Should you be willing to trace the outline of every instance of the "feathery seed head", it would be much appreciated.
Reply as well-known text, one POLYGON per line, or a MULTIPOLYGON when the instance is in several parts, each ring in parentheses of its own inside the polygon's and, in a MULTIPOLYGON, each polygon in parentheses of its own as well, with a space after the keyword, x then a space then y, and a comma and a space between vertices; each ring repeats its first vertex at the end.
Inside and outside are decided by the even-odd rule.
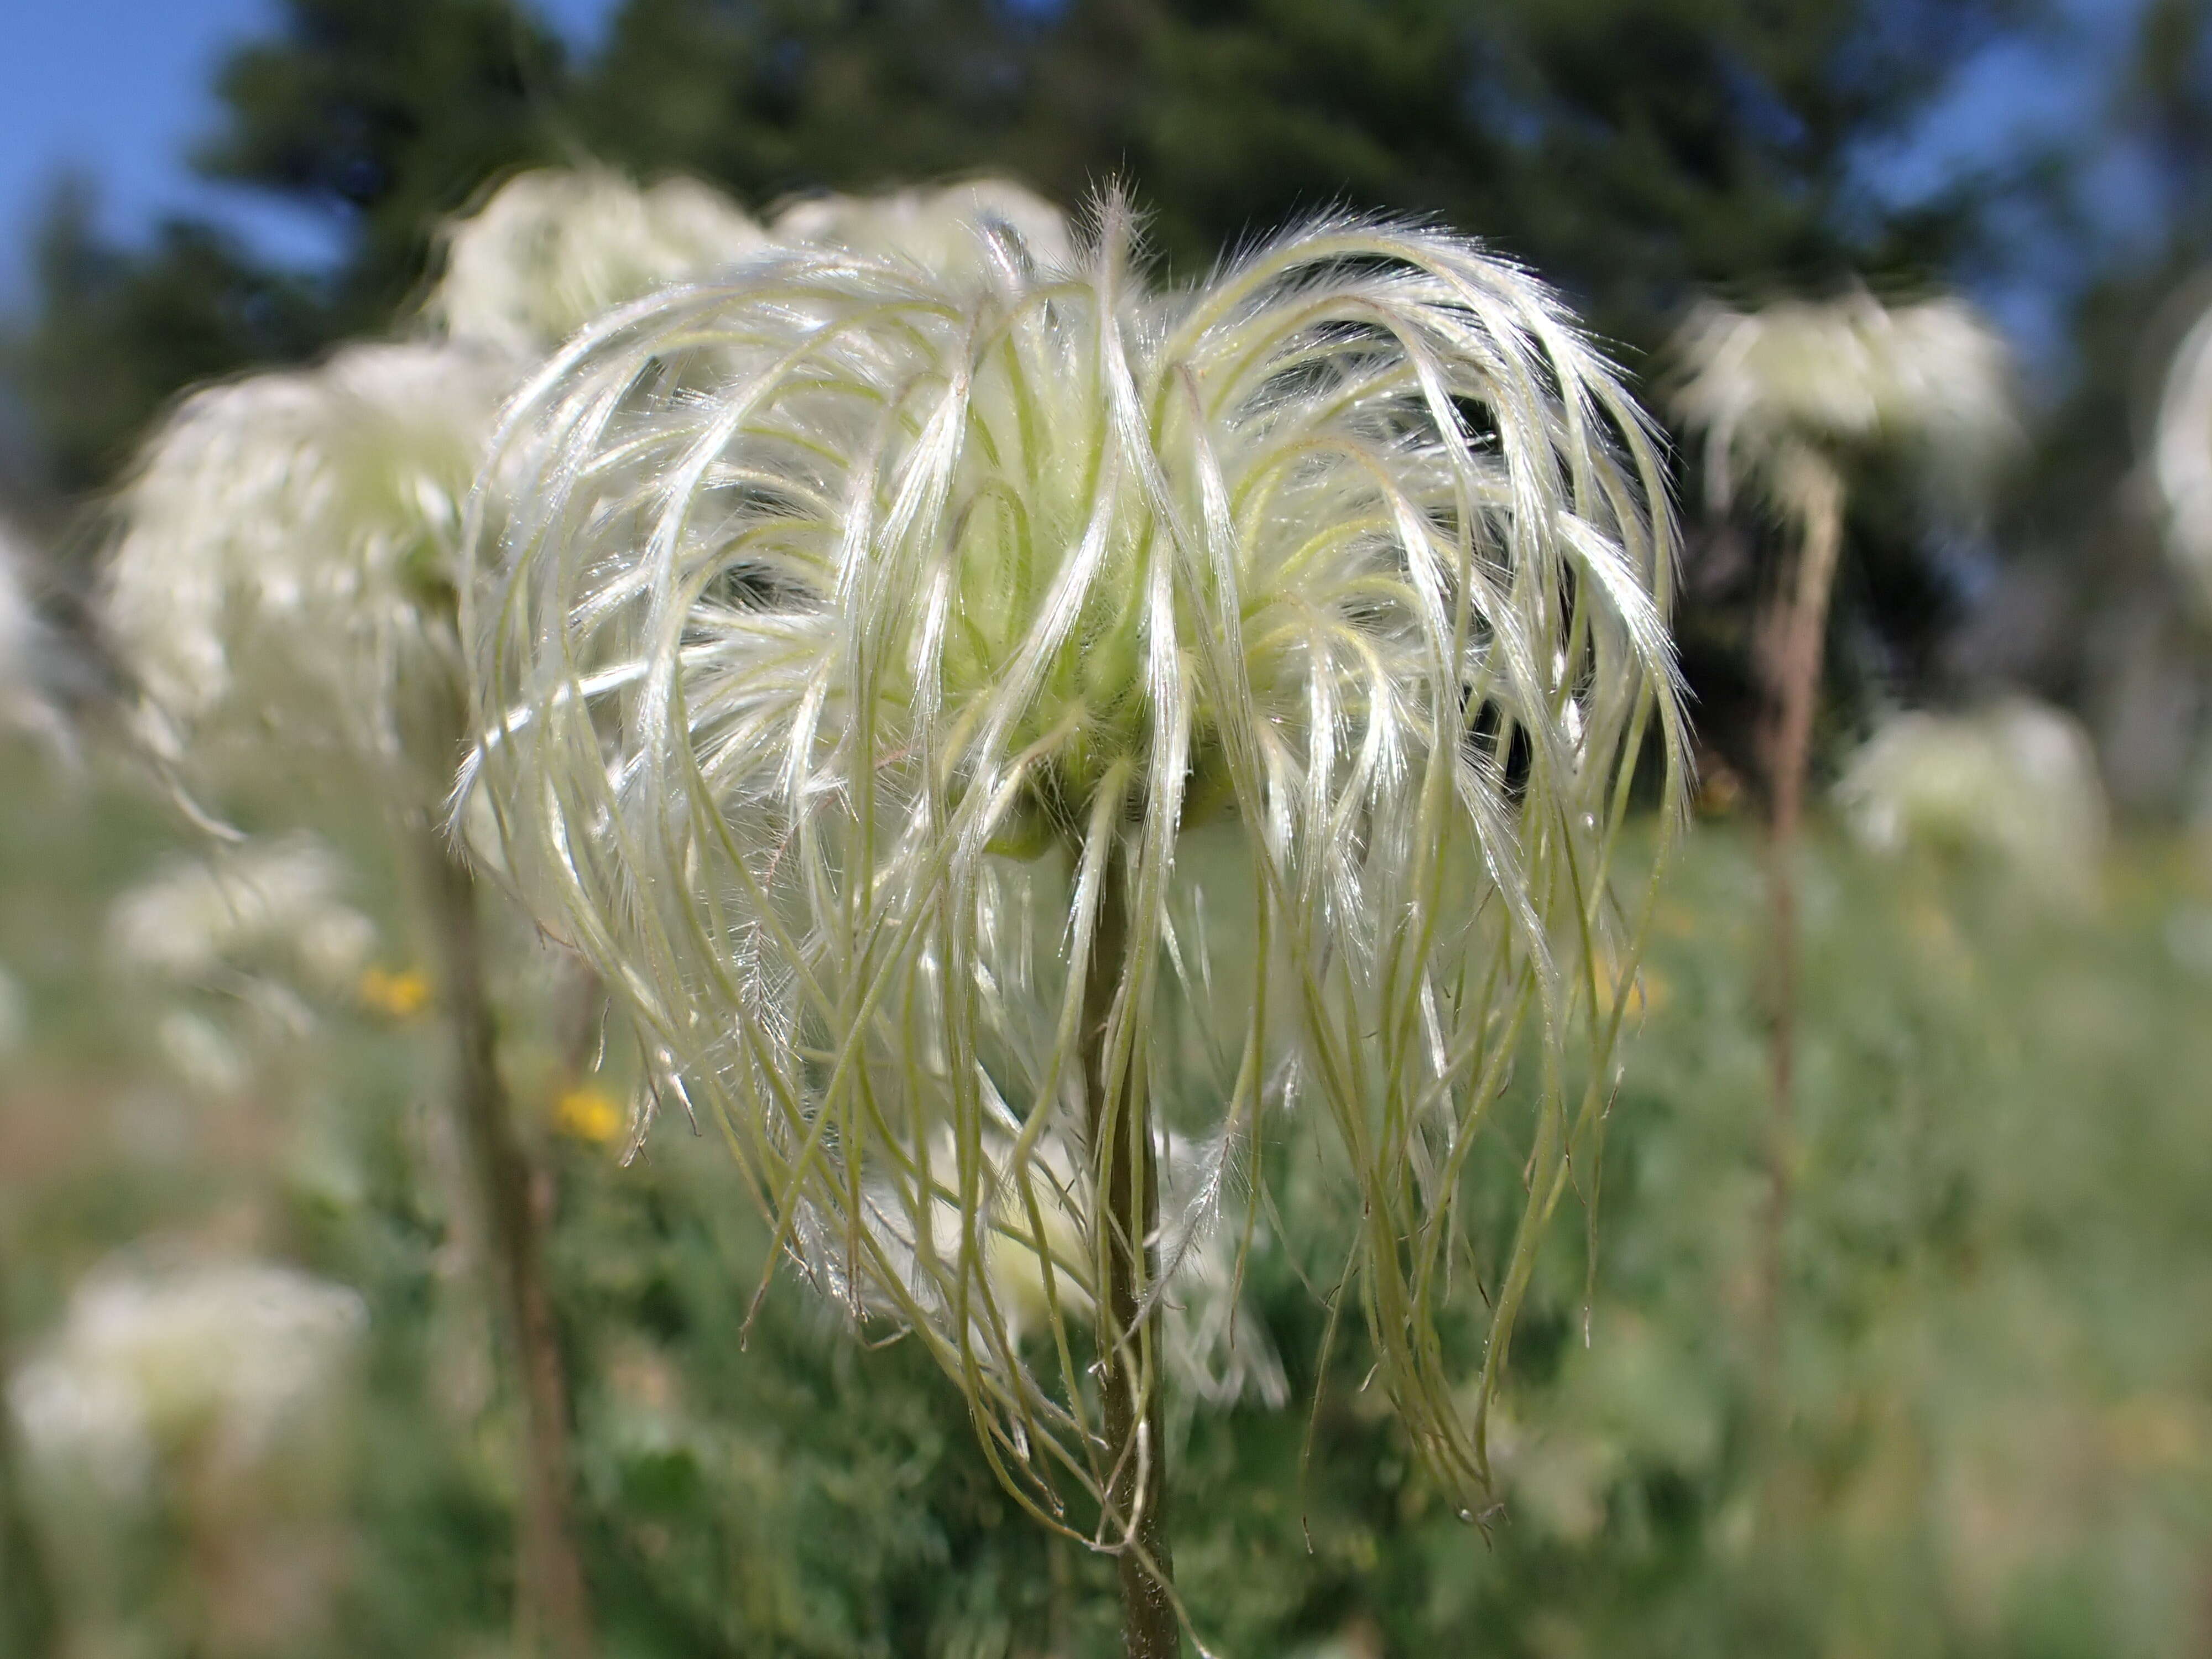
POLYGON ((27 558, 13 532, 0 523, 0 684, 10 696, 34 684, 31 663, 40 630, 33 609, 24 590, 21 568, 27 558))
POLYGON ((148 736, 173 760, 192 735, 215 726, 234 735, 292 717, 286 737, 312 748, 333 738, 353 753, 393 756, 403 750, 410 683, 424 664, 451 673, 458 544, 464 508, 510 380, 501 361, 457 345, 413 343, 348 347, 314 368, 261 374, 194 392, 153 433, 113 507, 118 526, 106 571, 102 617, 110 640, 143 690, 148 736))
POLYGON ((34 664, 43 631, 24 586, 24 568, 27 556, 10 528, 0 522, 0 708, 12 710, 19 700, 37 699, 40 696, 34 664))
POLYGON ((1426 229, 1330 218, 1261 248, 1190 293, 1149 293, 1130 272, 1127 210, 1108 201, 1097 243, 1070 264, 981 283, 865 251, 787 249, 732 278, 630 308, 577 340, 518 408, 508 436, 525 473, 471 635, 484 734, 462 787, 489 793, 522 894, 627 1000, 656 1069, 656 1092, 721 1118, 790 1249, 833 1294, 909 1323, 968 1391, 1008 1487, 1050 1519, 1065 1476, 1097 1495, 1120 1449, 1101 1443, 1082 1352, 1121 1340, 1098 1307, 1109 1237, 1095 1200, 1138 1121, 1205 1153, 1161 1216, 1147 1299, 1181 1296, 1182 1241, 1249 1238, 1255 1138, 1281 1110, 1325 1113, 1363 1218, 1356 1275, 1386 1385, 1425 1452, 1452 1478, 1479 1485, 1487 1468, 1431 1331, 1462 1251, 1461 1172, 1523 1048, 1534 1051, 1529 1206, 1497 1285, 1486 1400, 1541 1225, 1597 1134, 1634 943, 1617 939, 1606 878, 1638 752, 1656 738, 1670 824, 1681 788, 1680 713, 1665 619, 1673 550, 1658 461, 1640 414, 1547 289, 1461 240, 1426 229))
POLYGON ((1671 351, 1680 373, 1672 401, 1678 417, 1706 437, 1709 494, 1724 505, 1745 476, 1778 498, 1790 499, 1795 471, 1808 453, 1832 458, 1890 446, 1910 448, 1946 488, 1971 497, 2017 437, 2008 350, 2001 337, 1965 302, 1947 298, 1887 308, 1858 290, 1831 302, 1781 301, 1747 314, 1712 302, 1699 305, 1678 334, 1671 351))
POLYGON ((694 279, 755 254, 768 240, 759 225, 720 194, 693 179, 671 178, 643 190, 605 167, 523 172, 504 183, 477 210, 450 223, 443 232, 444 272, 425 306, 426 319, 453 338, 476 341, 519 358, 532 358, 555 347, 601 313, 671 283, 694 279))

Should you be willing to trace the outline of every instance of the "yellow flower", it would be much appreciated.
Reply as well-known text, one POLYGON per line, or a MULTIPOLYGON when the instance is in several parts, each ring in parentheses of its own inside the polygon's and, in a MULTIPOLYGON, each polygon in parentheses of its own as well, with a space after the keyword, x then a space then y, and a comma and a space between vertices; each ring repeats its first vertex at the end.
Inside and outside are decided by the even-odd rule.
POLYGON ((1699 815, 1708 817, 1726 817, 1735 812, 1741 804, 1744 793, 1742 780, 1738 774, 1723 763, 1711 763, 1702 777, 1694 799, 1694 809, 1699 815))
POLYGON ((2110 1409, 2106 1415, 2106 1438, 2112 1456, 2124 1468, 2133 1470, 2187 1468, 2203 1462, 2205 1444, 2199 1415, 2191 1410, 2187 1401, 2172 1395, 2138 1395, 2110 1409))
POLYGON ((407 1019, 421 1012, 429 1002, 432 989, 428 977, 419 970, 409 968, 392 972, 373 967, 364 971, 356 984, 356 994, 362 1005, 392 1019, 407 1019))
MULTIPOLYGON (((1672 999, 1672 986, 1666 977, 1650 966, 1640 963, 1635 977, 1626 988, 1622 1002, 1625 1015, 1631 1021, 1640 1020, 1645 1013, 1661 1009, 1672 999)), ((1601 955, 1597 963, 1600 994, 1609 995, 1620 977, 1620 963, 1608 952, 1601 955)))
POLYGON ((593 1144, 605 1144, 622 1132, 626 1115, 605 1092, 589 1085, 582 1085, 565 1091, 556 1100, 554 1113, 555 1127, 562 1133, 593 1144))

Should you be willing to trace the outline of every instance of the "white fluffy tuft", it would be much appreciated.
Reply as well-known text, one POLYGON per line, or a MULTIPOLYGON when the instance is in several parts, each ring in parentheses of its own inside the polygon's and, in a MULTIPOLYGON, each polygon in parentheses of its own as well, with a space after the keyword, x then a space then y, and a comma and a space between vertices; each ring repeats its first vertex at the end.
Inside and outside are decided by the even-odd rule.
POLYGON ((757 253, 768 240, 758 224, 719 192, 693 179, 671 178, 643 190, 606 168, 523 172, 504 183, 475 211, 453 222, 443 231, 444 272, 424 307, 426 320, 453 338, 474 341, 518 357, 533 357, 558 345, 601 313, 672 283, 696 279, 757 253))
MULTIPOLYGON (((453 624, 464 506, 494 431, 512 373, 503 360, 455 344, 408 343, 347 347, 315 368, 261 374, 194 392, 153 433, 114 504, 118 530, 106 568, 101 612, 107 639, 142 690, 143 728, 156 752, 173 763, 226 738, 403 763, 419 700, 458 676, 453 624)), ((417 781, 434 799, 451 766, 441 750, 433 775, 417 781)))

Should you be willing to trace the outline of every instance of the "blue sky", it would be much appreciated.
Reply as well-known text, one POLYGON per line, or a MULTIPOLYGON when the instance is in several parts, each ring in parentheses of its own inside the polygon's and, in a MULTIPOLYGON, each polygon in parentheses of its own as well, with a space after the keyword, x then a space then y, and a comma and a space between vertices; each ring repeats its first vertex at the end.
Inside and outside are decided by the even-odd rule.
MULTIPOLYGON (((276 17, 276 0, 13 0, 7 52, 0 54, 0 233, 15 246, 0 248, 0 308, 21 299, 26 283, 21 241, 59 170, 73 167, 97 184, 106 228, 126 238, 140 235, 167 212, 198 212, 232 225, 268 253, 305 264, 328 256, 332 228, 313 216, 195 179, 184 161, 190 143, 216 123, 210 76, 225 47, 264 28, 276 17)), ((2035 37, 2002 43, 1974 62, 1918 133, 1868 160, 1869 183, 1894 199, 1936 191, 1957 170, 1998 161, 2023 143, 2090 128, 2142 0, 2055 0, 2057 21, 2035 37)), ((2050 289, 2064 283, 2067 248, 2040 249, 2052 280, 1984 296, 2033 348, 2054 326, 2050 289)), ((2102 158, 2092 201, 2111 221, 2107 234, 2126 235, 2149 200, 2123 155, 2102 158)), ((579 47, 589 49, 618 0, 538 0, 538 6, 579 47)))
MULTIPOLYGON (((215 125, 219 111, 210 86, 226 47, 265 30, 279 14, 275 0, 8 0, 7 50, 0 54, 0 233, 12 246, 0 252, 0 305, 21 297, 26 274, 21 243, 59 172, 77 168, 98 185, 106 228, 135 238, 168 212, 200 213, 233 225, 272 254, 308 264, 329 254, 332 228, 315 216, 267 204, 249 192, 220 187, 193 177, 185 160, 191 143, 215 125)), ((580 46, 590 46, 616 0, 538 0, 538 9, 580 46)))

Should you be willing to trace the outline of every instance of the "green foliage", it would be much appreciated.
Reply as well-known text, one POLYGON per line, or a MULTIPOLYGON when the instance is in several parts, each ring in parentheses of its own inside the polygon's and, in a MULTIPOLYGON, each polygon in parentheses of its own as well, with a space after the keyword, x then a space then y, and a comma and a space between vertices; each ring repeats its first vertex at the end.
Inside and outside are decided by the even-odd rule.
MULTIPOLYGON (((1602 1171, 1595 1279, 1572 1223, 1554 1233, 1525 1311, 1498 1448, 1505 1507, 1471 1527, 1417 1473, 1348 1310, 1324 1376, 1315 1367, 1352 1232, 1295 1128, 1267 1149, 1271 1194, 1246 1290, 1316 1412, 1193 1413, 1179 1426, 1178 1577, 1209 1643, 1226 1655, 1595 1654, 2146 1656, 2185 1650, 2212 1533, 2212 1249, 2201 1222, 2212 1148, 2203 1100, 2212 1067, 2212 880, 2174 851, 2133 841, 2103 915, 2049 917, 2017 903, 1994 870, 1873 861, 1817 837, 1807 847, 1802 1149, 1784 1356, 1792 1418, 1780 1445, 1754 1442, 1749 1338, 1765 1092, 1759 871, 1753 843, 1724 823, 1693 836, 1658 921, 1602 1171)), ((555 1286, 574 1375, 586 1555, 610 1655, 1102 1656, 1115 1650, 1110 1563, 1050 1546, 998 1492, 955 1396, 912 1343, 869 1349, 786 1268, 748 1320, 766 1243, 725 1153, 669 1112, 637 1164, 617 1168, 589 1115, 560 1111, 574 1036, 534 968, 508 983, 508 1071, 553 1172, 555 1286)), ((0 953, 23 983, 36 1036, 9 1064, 0 1199, 10 1346, 20 1353, 54 1322, 70 1283, 112 1249, 257 1249, 356 1286, 371 1304, 372 1365, 348 1506, 352 1576, 325 1652, 462 1655, 503 1640, 512 1569, 511 1401, 483 1393, 483 1322, 437 1173, 430 1027, 332 1006, 309 1046, 234 1107, 187 1106, 155 1070, 143 1010, 101 975, 100 910, 173 838, 135 788, 106 777, 74 799, 27 787, 0 792, 0 860, 22 878, 0 886, 0 953)), ((179 1653, 194 1555, 158 1532, 135 1545, 144 1653, 179 1653)), ((1512 1188, 1526 1148, 1499 1139, 1470 1180, 1512 1188)), ((1504 1240, 1479 1237, 1462 1270, 1491 1284, 1504 1240)), ((1449 1333, 1453 1363, 1473 1376, 1480 1324, 1449 1333)), ((620 1099, 630 1062, 617 1046, 597 1081, 620 1099)), ((317 809, 346 845, 343 800, 317 809)))
POLYGON ((1155 246, 1186 276, 1300 212, 1339 204, 1432 215, 1535 265, 1632 352, 1650 349, 1694 284, 1827 283, 1847 270, 1924 276, 1970 247, 2006 181, 1990 180, 1928 212, 1891 213, 1852 188, 1856 157, 1909 122, 1969 50, 2010 17, 2013 0, 1795 0, 1782 8, 1741 0, 1513 0, 1477 7, 1461 0, 1071 0, 1052 6, 988 0, 628 0, 594 58, 574 64, 532 13, 508 0, 286 0, 275 30, 236 49, 217 78, 224 118, 197 152, 204 171, 333 217, 345 237, 339 269, 313 286, 266 272, 204 227, 177 227, 146 250, 97 250, 105 274, 88 299, 76 268, 49 260, 14 368, 52 486, 73 491, 106 477, 152 409, 185 384, 376 328, 419 290, 433 223, 507 169, 592 155, 642 173, 693 171, 762 209, 797 191, 873 188, 969 170, 1006 171, 1073 203, 1117 175, 1152 210, 1155 246), (80 396, 84 382, 126 386, 130 395, 80 396))
POLYGON ((795 192, 932 180, 945 173, 987 167, 1036 177, 1051 169, 1048 158, 1070 146, 1036 95, 1034 63, 1050 30, 1018 21, 1002 0, 630 0, 616 13, 603 53, 578 74, 573 100, 576 134, 594 154, 648 175, 665 170, 689 171, 723 185, 757 209, 795 192))
POLYGON ((1319 0, 1229 0, 1229 3, 1073 6, 1071 37, 1086 22, 1125 49, 1127 95, 1101 135, 1098 152, 1123 155, 1147 198, 1158 203, 1163 240, 1182 258, 1205 260, 1223 243, 1329 202, 1434 214, 1530 263, 1566 287, 1601 331, 1646 349, 1695 284, 1831 282, 1847 269, 1927 270, 1954 252, 1973 215, 1883 217, 1852 198, 1850 171, 1856 148, 1898 130, 2005 14, 2002 4, 1870 6, 1850 0, 1800 0, 1791 5, 1555 3, 1528 0, 1474 8, 1454 0, 1395 0, 1352 8, 1319 0))
POLYGON ((195 158, 209 177, 246 184, 338 216, 351 240, 332 295, 345 331, 376 327, 412 294, 424 270, 431 228, 496 175, 559 155, 557 105, 564 87, 560 46, 532 15, 504 0, 287 0, 281 32, 234 50, 216 78, 227 118, 195 158))
POLYGON ((149 250, 125 249, 104 241, 92 222, 94 199, 89 185, 65 181, 52 199, 35 244, 33 273, 43 306, 34 327, 9 343, 3 361, 35 430, 52 488, 82 491, 109 480, 126 459, 136 436, 179 387, 230 371, 244 362, 289 362, 306 356, 327 337, 319 284, 262 268, 228 234, 190 220, 166 222, 149 250))

